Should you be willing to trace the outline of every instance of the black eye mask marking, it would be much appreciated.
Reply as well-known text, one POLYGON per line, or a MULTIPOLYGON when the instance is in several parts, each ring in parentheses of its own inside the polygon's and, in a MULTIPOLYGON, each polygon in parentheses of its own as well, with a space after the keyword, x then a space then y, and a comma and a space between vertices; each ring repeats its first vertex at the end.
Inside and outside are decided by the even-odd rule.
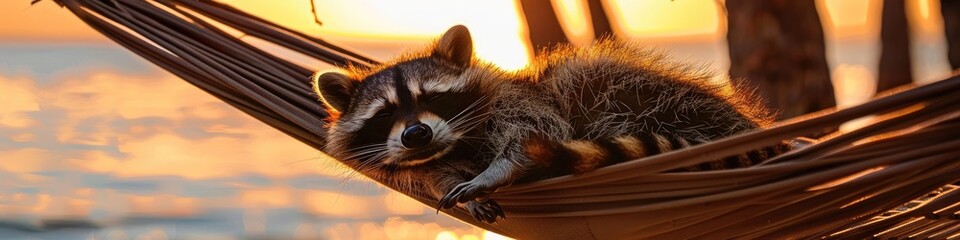
POLYGON ((441 98, 442 97, 448 94, 448 92, 444 92, 442 93, 435 93, 427 96, 426 99, 426 103, 429 104, 435 102, 441 98))
POLYGON ((396 108, 392 106, 388 106, 384 107, 373 115, 371 118, 371 120, 377 119, 381 119, 393 117, 394 114, 396 110, 396 108))
MULTIPOLYGON (((388 118, 382 118, 380 119, 371 119, 356 133, 349 143, 348 149, 358 149, 367 146, 386 143, 392 124, 392 120, 388 118)), ((361 158, 360 161, 373 160, 369 158, 361 158)))
MULTIPOLYGON (((396 115, 397 107, 387 102, 382 108, 363 122, 362 127, 353 133, 347 144, 347 149, 358 149, 362 151, 370 150, 366 146, 385 144, 389 138, 389 134, 395 121, 396 115)), ((364 162, 374 160, 370 157, 376 156, 376 154, 367 154, 357 160, 364 162)))
MULTIPOLYGON (((463 92, 451 92, 431 93, 422 98, 421 103, 422 107, 435 114, 441 118, 449 121, 454 117, 479 99, 479 93, 472 91, 465 91, 463 92)), ((469 111, 476 111, 480 109, 473 109, 469 111)), ((471 113, 463 113, 467 115, 471 113)))

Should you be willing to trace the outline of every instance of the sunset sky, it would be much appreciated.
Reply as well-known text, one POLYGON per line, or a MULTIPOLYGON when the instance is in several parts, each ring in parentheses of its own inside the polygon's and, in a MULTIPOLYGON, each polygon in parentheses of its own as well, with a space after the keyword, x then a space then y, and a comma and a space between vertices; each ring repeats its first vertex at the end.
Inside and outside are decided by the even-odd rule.
MULTIPOLYGON (((513 0, 474 1, 464 0, 437 1, 433 0, 393 1, 389 0, 316 0, 317 14, 324 23, 321 27, 313 22, 309 0, 271 1, 226 0, 226 2, 300 31, 344 42, 381 42, 385 40, 396 41, 421 42, 435 37, 451 25, 463 24, 469 27, 474 35, 478 55, 508 68, 519 68, 525 64, 531 54, 526 38, 526 28, 513 0)), ((609 0, 605 3, 616 32, 649 41, 722 41, 723 12, 716 0, 651 1, 609 0)), ((106 43, 108 40, 86 26, 66 11, 47 1, 31 7, 24 1, 3 1, 0 5, 0 36, 0 42, 61 42, 106 43)), ((836 40, 875 40, 878 33, 879 12, 881 4, 879 0, 819 0, 818 4, 827 34, 836 40)), ((931 0, 908 1, 907 8, 915 36, 925 42, 936 41, 941 37, 942 25, 938 17, 937 1, 931 0)), ((576 0, 553 0, 569 37, 575 43, 584 44, 589 42, 592 31, 584 9, 586 3, 576 0)))
MULTIPOLYGON (((497 236, 452 220, 402 195, 387 191, 320 157, 320 153, 238 111, 117 46, 49 0, 30 7, 29 0, 0 0, 0 159, 0 225, 35 227, 40 219, 81 219, 105 226, 100 230, 82 233, 97 237, 179 236, 269 236, 326 237, 332 239, 434 238, 439 239, 493 239, 497 236), (136 217, 144 221, 138 225, 112 225, 136 217), (218 220, 210 222, 191 227, 191 221, 218 220)), ((308 0, 268 1, 230 0, 240 8, 304 32, 329 39, 382 59, 422 46, 455 23, 470 27, 479 56, 510 70, 526 66, 531 54, 526 27, 514 1, 420 0, 316 0, 317 14, 324 25, 314 24, 308 0)), ((605 0, 617 33, 668 49, 680 60, 708 62, 721 74, 727 63, 723 29, 723 13, 715 0, 605 0)), ((830 65, 842 107, 862 102, 872 95, 878 44, 880 0, 819 0, 818 5, 825 27, 830 65)), ((910 0, 907 6, 914 38, 914 65, 919 82, 928 82, 948 74, 937 0, 910 0)), ((574 44, 588 44, 592 33, 580 0, 553 0, 574 44)), ((0 237, 24 232, 0 228, 0 237)), ((55 238, 64 232, 53 231, 39 235, 55 238)), ((316 65, 315 70, 330 70, 330 66, 316 65)))

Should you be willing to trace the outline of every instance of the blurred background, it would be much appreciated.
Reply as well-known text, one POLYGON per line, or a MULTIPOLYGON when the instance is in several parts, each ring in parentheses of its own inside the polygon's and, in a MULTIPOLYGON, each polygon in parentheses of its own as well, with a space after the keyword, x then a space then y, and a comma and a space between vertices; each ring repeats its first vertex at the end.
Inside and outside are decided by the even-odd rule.
MULTIPOLYGON (((342 167, 311 148, 234 109, 111 42, 49 0, 31 6, 28 0, 0 1, 0 239, 500 239, 504 238, 442 215, 407 197, 386 189, 342 167)), ((478 56, 509 70, 525 68, 536 51, 562 42, 585 46, 600 36, 628 38, 665 49, 678 61, 697 63, 719 74, 717 80, 745 77, 762 90, 773 107, 785 118, 832 106, 847 107, 871 99, 876 91, 911 82, 924 84, 946 77, 951 73, 943 16, 958 22, 956 0, 914 0, 721 1, 709 0, 527 0, 467 1, 315 0, 316 14, 323 25, 315 23, 310 0, 264 1, 222 1, 288 27, 330 40, 382 60, 412 49, 419 49, 452 25, 464 24, 472 31, 478 56)), ((306 60, 299 62, 318 71, 334 70, 332 66, 306 60)))

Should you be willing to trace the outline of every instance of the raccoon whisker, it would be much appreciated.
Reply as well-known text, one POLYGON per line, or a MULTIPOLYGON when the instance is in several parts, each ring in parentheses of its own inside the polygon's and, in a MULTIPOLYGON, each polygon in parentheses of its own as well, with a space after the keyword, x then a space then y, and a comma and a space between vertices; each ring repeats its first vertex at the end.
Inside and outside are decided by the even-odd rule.
POLYGON ((464 140, 479 140, 481 141, 488 140, 490 139, 486 137, 468 136, 462 136, 458 138, 464 140))
POLYGON ((346 150, 346 152, 354 152, 366 149, 380 147, 385 147, 388 145, 385 143, 376 143, 378 144, 373 144, 365 145, 350 149, 346 150))
POLYGON ((318 157, 314 157, 302 159, 292 161, 285 164, 282 166, 289 166, 294 164, 298 164, 299 163, 308 161, 317 160, 321 159, 321 157, 317 156, 318 157))
POLYGON ((461 115, 462 115, 463 112, 467 112, 467 110, 469 110, 475 107, 479 104, 484 103, 490 103, 490 101, 485 101, 490 97, 488 96, 482 96, 466 107, 458 115, 452 118, 455 118, 461 115))
POLYGON ((362 172, 368 172, 368 170, 374 170, 380 165, 380 161, 378 160, 382 159, 382 156, 386 156, 387 151, 383 151, 385 152, 379 154, 373 155, 374 156, 369 159, 374 159, 375 156, 377 160, 378 161, 363 161, 355 167, 356 170, 362 172))
POLYGON ((371 170, 385 170, 389 171, 391 169, 385 168, 389 166, 388 164, 383 162, 384 161, 371 161, 367 168, 371 170))
POLYGON ((479 148, 484 146, 491 141, 489 138, 473 137, 469 137, 467 138, 461 138, 460 144, 461 143, 466 144, 474 148, 479 148))
POLYGON ((485 116, 479 116, 471 118, 467 121, 460 122, 456 127, 459 128, 465 126, 462 130, 472 129, 475 124, 482 123, 485 119, 486 121, 485 116))
POLYGON ((463 114, 469 112, 473 111, 481 102, 484 107, 491 104, 493 102, 488 101, 484 101, 489 97, 485 96, 482 96, 484 97, 479 98, 459 112, 459 113, 450 119, 451 122, 456 121, 457 121, 459 117, 464 116, 463 114))
POLYGON ((471 111, 472 106, 473 106, 479 102, 474 102, 474 103, 466 107, 458 113, 453 117, 448 120, 448 122, 451 122, 456 121, 462 116, 466 113, 471 111))
POLYGON ((367 172, 370 170, 374 170, 380 167, 380 162, 381 156, 385 155, 387 154, 377 154, 369 158, 369 160, 365 161, 364 161, 356 166, 355 167, 358 171, 363 172, 367 172))
POLYGON ((471 104, 466 107, 450 119, 449 121, 455 121, 465 113, 469 111, 474 106, 480 102, 479 100, 471 104))
POLYGON ((478 120, 471 123, 462 129, 468 131, 473 129, 482 124, 485 122, 484 119, 478 119, 478 120))
POLYGON ((383 158, 387 157, 389 154, 390 156, 389 152, 384 152, 380 154, 373 157, 373 162, 374 162, 378 163, 383 162, 383 158))
POLYGON ((356 152, 349 156, 355 157, 358 157, 372 153, 377 153, 386 150, 385 148, 380 148, 376 149, 372 149, 356 152))
POLYGON ((470 147, 477 148, 484 146, 484 141, 478 140, 465 140, 461 142, 470 146, 470 147))
POLYGON ((382 166, 382 160, 383 162, 384 158, 391 156, 393 154, 395 154, 395 152, 388 151, 384 151, 383 153, 376 155, 370 158, 372 159, 374 164, 381 164, 382 166))
POLYGON ((359 152, 364 152, 368 150, 383 149, 385 149, 387 145, 386 143, 376 143, 378 144, 373 144, 365 145, 346 150, 345 152, 353 154, 355 154, 359 152))
POLYGON ((365 159, 369 155, 385 151, 385 149, 371 149, 373 150, 369 150, 361 152, 354 153, 350 155, 346 156, 350 159, 365 159))
POLYGON ((371 147, 387 145, 384 143, 373 143, 375 144, 370 144, 359 146, 355 148, 349 150, 358 150, 363 148, 367 148, 371 147))
POLYGON ((466 130, 473 129, 476 125, 485 121, 485 117, 489 116, 491 114, 489 113, 481 113, 483 114, 478 114, 464 120, 456 122, 450 126, 454 129, 461 130, 466 130))
POLYGON ((346 151, 352 154, 356 154, 364 152, 374 151, 381 150, 385 150, 387 146, 386 144, 378 144, 375 146, 369 146, 356 148, 348 151, 346 151))
POLYGON ((468 132, 474 129, 478 126, 485 122, 485 121, 480 120, 467 124, 461 125, 454 129, 457 131, 468 132))
POLYGON ((490 115, 493 113, 487 112, 483 113, 478 113, 469 117, 468 117, 465 119, 453 121, 450 121, 454 126, 458 125, 462 125, 464 123, 473 121, 479 118, 485 117, 490 115))
MULTIPOLYGON (((374 163, 367 161, 361 161, 355 166, 352 167, 358 170, 365 170, 369 168, 374 163)), ((374 156, 376 156, 375 154, 374 156)))
POLYGON ((351 159, 357 160, 361 162, 365 162, 369 161, 372 157, 380 153, 378 152, 370 152, 372 153, 367 153, 361 156, 350 158, 351 159))
POLYGON ((346 158, 351 159, 366 159, 368 155, 374 154, 377 153, 386 152, 386 148, 379 148, 375 149, 371 149, 353 153, 347 156, 346 158))
POLYGON ((384 151, 379 154, 375 155, 372 157, 370 158, 372 159, 376 162, 381 162, 379 161, 390 154, 390 152, 384 151))

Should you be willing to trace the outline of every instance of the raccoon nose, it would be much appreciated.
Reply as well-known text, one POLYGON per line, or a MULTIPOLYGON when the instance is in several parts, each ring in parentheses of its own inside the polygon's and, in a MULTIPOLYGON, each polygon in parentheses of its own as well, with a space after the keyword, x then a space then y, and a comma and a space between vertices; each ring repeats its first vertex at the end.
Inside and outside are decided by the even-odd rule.
POLYGON ((408 127, 402 132, 401 137, 401 143, 404 147, 409 148, 416 148, 421 147, 426 145, 431 142, 433 135, 432 130, 427 124, 419 123, 408 127))

